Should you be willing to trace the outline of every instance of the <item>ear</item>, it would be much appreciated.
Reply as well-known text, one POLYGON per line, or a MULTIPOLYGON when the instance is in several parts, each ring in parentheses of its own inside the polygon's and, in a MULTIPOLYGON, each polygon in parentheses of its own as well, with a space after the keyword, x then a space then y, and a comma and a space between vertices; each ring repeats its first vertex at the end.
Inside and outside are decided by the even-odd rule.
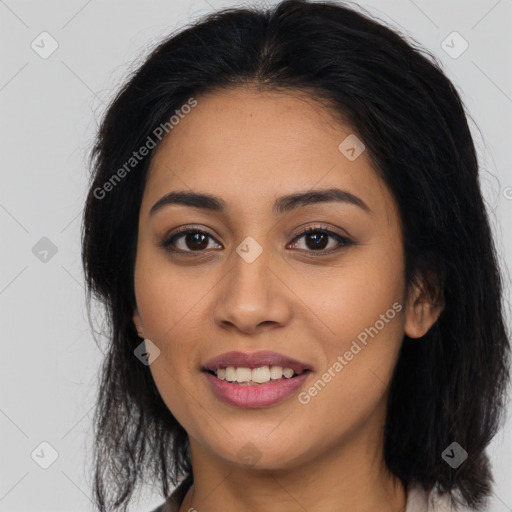
POLYGON ((139 336, 139 337, 144 338, 140 315, 137 308, 136 310, 135 308, 132 318, 135 327, 139 336))
POLYGON ((435 322, 436 322, 444 307, 444 300, 441 288, 437 277, 433 272, 429 272, 412 285, 407 298, 405 312, 405 322, 404 331, 407 336, 411 338, 419 338, 425 335, 435 322))

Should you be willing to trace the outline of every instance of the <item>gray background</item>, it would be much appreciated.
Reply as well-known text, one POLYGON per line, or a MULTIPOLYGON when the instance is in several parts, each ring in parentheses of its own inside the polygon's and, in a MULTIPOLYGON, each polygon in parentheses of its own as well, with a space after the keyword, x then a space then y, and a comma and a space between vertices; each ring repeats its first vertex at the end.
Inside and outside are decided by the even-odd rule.
MULTIPOLYGON (((2 344, 0 419, 0 511, 91 511, 91 423, 101 351, 92 340, 86 315, 80 258, 80 222, 87 184, 87 155, 104 108, 127 74, 163 36, 208 12, 241 3, 217 0, 160 0, 132 2, 98 0, 46 1, 0 0, 0 152, 1 158, 0 223, 1 228, 0 305, 2 344), (52 40, 40 34, 46 30, 59 46, 47 59, 39 55, 51 49, 52 40), (39 465, 51 463, 52 448, 59 456, 46 470, 39 465)), ((512 180, 510 151, 512 108, 511 58, 512 0, 447 1, 407 0, 358 2, 374 15, 407 35, 411 35, 440 59, 445 71, 458 88, 475 123, 471 123, 482 167, 482 182, 502 259, 509 267, 512 256, 512 180), (455 30, 470 46, 455 59, 443 49, 452 45, 451 53, 461 53, 463 40, 447 38, 455 30)), ((490 448, 496 479, 491 512, 512 511, 512 425, 509 420, 490 448)), ((134 502, 132 510, 146 512, 162 502, 156 486, 148 486, 134 502)))

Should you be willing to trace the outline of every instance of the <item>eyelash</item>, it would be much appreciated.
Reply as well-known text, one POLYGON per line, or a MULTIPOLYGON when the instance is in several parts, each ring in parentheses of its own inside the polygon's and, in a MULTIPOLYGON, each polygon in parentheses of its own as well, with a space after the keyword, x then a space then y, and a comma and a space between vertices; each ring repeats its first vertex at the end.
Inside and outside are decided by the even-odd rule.
MULTIPOLYGON (((337 252, 346 247, 354 244, 351 240, 334 232, 323 226, 310 226, 295 235, 292 241, 294 243, 304 236, 313 233, 318 233, 326 235, 337 240, 340 245, 333 249, 323 250, 319 251, 313 250, 305 250, 306 252, 311 253, 316 256, 330 255, 337 252)), ((186 251, 174 248, 173 243, 179 238, 189 234, 201 234, 214 239, 208 232, 199 229, 188 227, 178 229, 172 236, 166 238, 161 245, 169 253, 182 254, 188 256, 194 256, 198 253, 203 253, 207 251, 205 249, 196 251, 188 250, 186 251)))

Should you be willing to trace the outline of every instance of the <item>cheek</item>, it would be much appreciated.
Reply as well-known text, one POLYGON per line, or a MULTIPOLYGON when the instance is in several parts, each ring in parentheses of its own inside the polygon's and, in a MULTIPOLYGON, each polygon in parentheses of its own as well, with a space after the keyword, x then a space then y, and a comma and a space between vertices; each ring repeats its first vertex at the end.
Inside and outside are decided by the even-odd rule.
POLYGON ((184 343, 189 339, 194 339, 193 331, 201 325, 199 318, 205 312, 201 312, 201 299, 214 284, 208 285, 208 276, 198 276, 199 270, 195 270, 192 279, 190 269, 181 269, 164 258, 142 248, 138 257, 135 270, 135 287, 138 307, 147 337, 163 344, 167 344, 179 339, 184 343), (187 332, 187 336, 183 336, 183 332, 187 332))
POLYGON ((335 430, 342 421, 348 429, 353 422, 366 417, 380 400, 391 378, 403 337, 404 320, 402 299, 403 281, 403 268, 399 250, 391 258, 389 250, 375 255, 367 251, 368 257, 357 256, 351 261, 347 260, 335 277, 316 280, 316 286, 307 288, 308 304, 316 314, 318 326, 327 326, 323 347, 326 357, 323 372, 306 392, 301 403, 317 417, 329 418, 335 430))
POLYGON ((325 358, 326 364, 298 398, 304 413, 305 423, 303 427, 315 438, 322 439, 321 443, 328 444, 331 438, 330 434, 343 432, 345 436, 349 436, 364 426, 375 411, 385 406, 385 395, 394 370, 403 337, 403 314, 399 311, 400 303, 382 302, 382 307, 368 307, 367 303, 355 303, 343 296, 338 303, 343 302, 345 309, 337 317, 333 316, 330 324, 336 333, 335 341, 324 344, 325 358), (384 320, 379 315, 384 314, 384 320))
POLYGON ((392 309, 393 303, 402 303, 404 282, 402 261, 398 252, 393 259, 381 253, 374 254, 366 250, 351 254, 335 272, 320 276, 316 274, 314 279, 301 277, 301 283, 296 283, 297 289, 302 289, 301 295, 307 298, 305 302, 316 315, 316 324, 325 326, 326 340, 331 340, 337 350, 342 348, 366 328, 373 326, 391 307, 390 316, 395 317, 398 311, 392 309))
POLYGON ((198 351, 197 345, 202 338, 196 332, 205 322, 204 313, 201 309, 201 298, 204 294, 204 281, 187 277, 168 262, 163 262, 153 254, 149 256, 141 251, 138 258, 135 271, 135 284, 138 308, 144 327, 145 336, 152 340, 160 349, 160 355, 149 367, 156 386, 165 404, 179 423, 190 429, 190 418, 198 415, 197 404, 201 401, 200 397, 194 397, 196 393, 194 383, 201 376, 197 367, 197 362, 191 355, 198 351))

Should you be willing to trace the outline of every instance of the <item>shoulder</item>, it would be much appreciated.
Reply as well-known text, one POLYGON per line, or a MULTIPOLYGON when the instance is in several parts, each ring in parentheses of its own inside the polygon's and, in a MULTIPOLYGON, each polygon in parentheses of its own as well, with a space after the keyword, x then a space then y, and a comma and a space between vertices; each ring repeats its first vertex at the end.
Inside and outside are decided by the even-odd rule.
POLYGON ((191 476, 187 476, 178 486, 167 499, 165 502, 150 512, 178 512, 182 502, 193 481, 191 476))
POLYGON ((172 495, 162 504, 150 512, 178 512, 179 510, 180 505, 176 500, 172 499, 172 495))
POLYGON ((168 500, 150 512, 178 512, 179 510, 179 504, 173 501, 171 502, 169 498, 168 500))
POLYGON ((423 489, 424 488, 417 484, 412 484, 407 493, 407 504, 405 512, 487 512, 487 509, 483 509, 477 510, 468 508, 461 505, 452 505, 451 501, 448 495, 444 494, 440 494, 437 490, 433 490, 429 493, 423 489))
MULTIPOLYGON (((474 511, 476 510, 460 506, 456 507, 452 506, 448 496, 440 494, 434 490, 428 494, 419 484, 412 484, 407 492, 406 512, 488 512, 485 510, 474 511)), ((188 487, 184 481, 162 505, 150 512, 178 512, 182 498, 188 487)))
POLYGON ((471 509, 461 505, 452 505, 451 501, 448 496, 444 495, 440 495, 436 492, 432 492, 429 497, 429 505, 428 512, 488 512, 487 509, 478 509, 480 510, 471 509))

